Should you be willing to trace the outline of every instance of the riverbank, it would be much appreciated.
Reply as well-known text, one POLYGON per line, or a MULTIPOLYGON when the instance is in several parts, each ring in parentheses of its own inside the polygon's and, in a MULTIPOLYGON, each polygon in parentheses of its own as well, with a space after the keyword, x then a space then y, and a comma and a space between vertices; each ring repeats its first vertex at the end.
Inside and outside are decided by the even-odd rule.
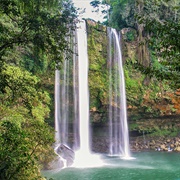
MULTIPOLYGON (((165 151, 169 152, 172 151, 176 152, 180 152, 180 137, 152 137, 141 136, 137 137, 130 137, 130 148, 131 152, 150 151, 165 151)), ((93 152, 102 153, 108 153, 109 150, 108 145, 109 143, 107 138, 101 137, 94 137, 92 144, 92 150, 93 152)))
MULTIPOLYGON (((180 133, 178 133, 180 128, 180 116, 159 116, 161 117, 151 118, 143 117, 138 120, 134 120, 130 117, 129 125, 129 129, 131 129, 129 133, 129 140, 130 148, 131 152, 148 151, 171 151, 180 152, 180 133)), ((94 123, 92 127, 92 149, 94 152, 107 153, 109 152, 109 131, 108 124, 96 123, 94 123)))
POLYGON ((140 136, 141 137, 131 138, 130 143, 130 147, 131 151, 142 151, 147 150, 164 151, 173 151, 180 152, 180 137, 156 137, 140 136))

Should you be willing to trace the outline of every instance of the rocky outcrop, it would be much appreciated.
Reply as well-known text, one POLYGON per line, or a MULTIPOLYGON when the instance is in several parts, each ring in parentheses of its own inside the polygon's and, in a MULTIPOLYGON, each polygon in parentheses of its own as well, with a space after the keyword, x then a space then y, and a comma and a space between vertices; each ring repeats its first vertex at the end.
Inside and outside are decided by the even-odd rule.
MULTIPOLYGON (((176 152, 180 152, 180 137, 146 137, 140 136, 138 137, 130 137, 130 148, 131 152, 152 151, 157 151, 176 152)), ((93 146, 92 148, 93 152, 101 153, 105 153, 105 154, 109 152, 109 142, 107 138, 103 137, 94 137, 93 142, 93 146)))
POLYGON ((67 146, 63 144, 60 144, 56 150, 56 153, 62 158, 66 161, 66 166, 71 166, 73 163, 75 156, 75 154, 73 150, 67 146))
POLYGON ((47 169, 51 170, 52 169, 61 169, 65 167, 71 166, 72 165, 74 161, 75 155, 74 151, 67 146, 63 144, 61 144, 55 148, 56 158, 50 163, 49 164, 47 168, 47 169))
POLYGON ((151 138, 139 137, 137 138, 131 139, 131 144, 130 142, 131 150, 132 151, 142 151, 146 150, 163 151, 173 151, 180 152, 180 137, 173 137, 175 138, 169 137, 168 138, 162 137, 155 137, 151 138))
MULTIPOLYGON (((134 65, 138 62, 138 63, 145 67, 149 67, 150 65, 149 50, 146 43, 147 34, 144 34, 144 27, 139 26, 135 29, 129 28, 125 28, 121 29, 121 43, 123 59, 123 63, 125 68, 126 85, 126 89, 128 110, 129 116, 140 115, 146 116, 148 112, 151 117, 153 116, 176 115, 180 114, 180 88, 173 92, 169 86, 169 88, 165 87, 171 82, 161 82, 152 77, 152 79, 148 76, 144 77, 140 70, 134 65)), ((106 121, 107 117, 105 113, 106 112, 105 108, 108 104, 108 72, 107 68, 109 65, 107 60, 108 54, 108 44, 107 27, 100 24, 92 20, 86 20, 87 24, 88 46, 89 70, 89 79, 90 101, 90 109, 97 109, 92 111, 91 115, 92 122, 106 121)))

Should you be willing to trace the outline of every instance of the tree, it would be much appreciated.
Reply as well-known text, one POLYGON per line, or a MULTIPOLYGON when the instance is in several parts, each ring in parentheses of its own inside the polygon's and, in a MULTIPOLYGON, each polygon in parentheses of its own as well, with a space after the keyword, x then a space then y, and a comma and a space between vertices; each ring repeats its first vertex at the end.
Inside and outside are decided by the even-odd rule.
POLYGON ((95 0, 90 2, 91 6, 95 7, 93 8, 98 8, 101 3, 99 2, 101 1, 95 0))
POLYGON ((169 1, 171 0, 159 0, 161 1, 153 0, 152 1, 146 0, 145 1, 139 0, 112 0, 108 2, 111 7, 110 19, 109 20, 109 25, 120 30, 123 28, 134 28, 137 32, 137 41, 139 45, 137 49, 137 60, 138 64, 137 67, 150 76, 156 76, 159 80, 166 79, 175 81, 171 83, 177 87, 179 86, 179 80, 180 62, 179 64, 180 56, 180 51, 179 30, 180 26, 179 22, 180 16, 180 7, 178 0, 169 1), (153 58, 161 65, 155 66, 153 58))
POLYGON ((0 91, 2 96, 0 96, 1 103, 8 106, 10 105, 12 107, 17 105, 26 107, 29 111, 30 112, 32 113, 36 106, 37 108, 43 102, 45 106, 49 104, 49 100, 47 92, 45 92, 38 90, 38 86, 39 80, 38 78, 27 71, 15 66, 5 65, 7 66, 3 66, 3 69, 1 74, 0 75, 0 91))
POLYGON ((50 98, 47 92, 41 91, 38 87, 39 79, 27 71, 15 66, 5 65, 0 76, 1 81, 0 85, 1 89, 0 94, 0 141, 1 145, 0 152, 0 160, 1 168, 0 166, 1 176, 1 180, 16 179, 40 179, 39 164, 50 161, 53 155, 53 150, 51 147, 54 140, 54 132, 45 122, 44 124, 44 120, 49 114, 49 108, 50 98), (44 158, 47 154, 49 158, 44 158))
POLYGON ((47 54, 52 60, 57 61, 61 61, 64 53, 67 49, 67 42, 65 37, 68 36, 71 28, 74 28, 75 11, 72 5, 69 1, 51 1, 50 4, 48 0, 42 1, 37 1, 33 0, 29 1, 21 0, 16 1, 14 0, 2 0, 0 3, 0 27, 1 31, 0 40, 0 60, 2 61, 4 56, 8 53, 6 52, 10 50, 15 46, 25 46, 33 43, 34 56, 38 57, 42 52, 47 54))
POLYGON ((49 112, 50 98, 49 94, 42 85, 41 78, 43 72, 44 76, 48 66, 51 66, 51 70, 55 69, 55 64, 60 64, 65 53, 67 58, 70 53, 67 38, 70 34, 70 31, 75 28, 74 20, 76 13, 71 1, 51 0, 53 1, 43 0, 1 0, 0 3, 0 86, 0 141, 1 145, 0 150, 0 179, 4 180, 13 179, 21 180, 26 179, 41 179, 40 170, 43 165, 51 160, 54 155, 52 145, 54 141, 54 132, 50 126, 45 123, 45 118, 49 117, 49 112))
POLYGON ((94 0, 90 2, 90 4, 94 9, 93 13, 94 12, 102 12, 100 13, 104 15, 103 16, 104 22, 103 20, 102 24, 107 25, 108 25, 109 15, 110 8, 109 4, 105 1, 94 0))
POLYGON ((0 137, 0 141, 1 145, 0 150, 0 176, 2 180, 23 180, 25 179, 30 180, 41 179, 38 162, 43 155, 44 154, 43 150, 46 146, 46 151, 48 150, 49 144, 53 142, 53 135, 51 131, 47 125, 39 122, 31 121, 24 123, 18 124, 10 120, 5 120, 0 123, 0 128, 1 132, 0 137), (25 130, 23 126, 27 126, 25 130))
POLYGON ((175 85, 175 87, 179 87, 180 69, 180 42, 179 38, 180 34, 180 6, 178 1, 174 1, 172 2, 168 0, 156 1, 154 0, 150 2, 148 1, 144 1, 144 13, 140 12, 137 17, 140 24, 144 24, 146 32, 150 34, 148 41, 150 47, 151 47, 152 51, 157 58, 159 63, 161 64, 160 69, 159 67, 155 67, 144 69, 144 72, 152 76, 156 76, 160 79, 168 79, 172 80, 172 85, 175 85))

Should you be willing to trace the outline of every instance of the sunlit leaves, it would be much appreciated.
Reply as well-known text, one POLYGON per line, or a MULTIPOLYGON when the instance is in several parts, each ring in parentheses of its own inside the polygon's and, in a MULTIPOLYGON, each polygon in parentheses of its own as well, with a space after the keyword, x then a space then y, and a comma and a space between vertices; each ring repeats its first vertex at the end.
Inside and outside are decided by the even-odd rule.
POLYGON ((21 0, 8 0, 7 3, 0 2, 0 19, 2 16, 0 27, 3 30, 1 34, 0 49, 0 61, 2 61, 2 56, 4 55, 8 48, 21 45, 25 46, 32 42, 33 46, 33 50, 37 59, 42 53, 48 55, 48 57, 55 61, 61 61, 59 54, 63 54, 66 49, 68 43, 65 38, 65 36, 68 36, 70 29, 74 28, 74 19, 76 16, 76 12, 70 1, 42 1, 37 1, 33 0, 29 1, 21 0), (13 27, 11 28, 5 28, 9 26, 8 23, 11 23, 13 27), (7 25, 3 21, 7 19, 7 25), (14 11, 11 9, 12 3, 14 11), (5 35, 8 34, 8 36, 5 35))
POLYGON ((1 92, 6 92, 6 96, 4 98, 7 100, 12 102, 20 98, 23 100, 27 99, 29 93, 31 96, 36 93, 35 85, 37 84, 38 80, 39 79, 35 76, 33 76, 27 71, 25 71, 18 67, 6 65, 7 66, 4 66, 1 75, 0 73, 1 78, 0 82, 1 92))
POLYGON ((54 135, 53 131, 48 125, 44 123, 45 119, 49 116, 50 108, 49 110, 50 98, 49 94, 45 91, 44 82, 41 81, 40 76, 48 77, 47 69, 51 67, 52 73, 56 63, 61 62, 64 53, 70 53, 68 46, 68 42, 66 38, 70 35, 70 31, 74 28, 74 20, 76 13, 71 1, 51 0, 1 0, 0 4, 0 88, 0 141, 1 145, 0 150, 0 179, 5 180, 14 179, 21 180, 41 180, 39 163, 49 162, 53 155, 52 144, 54 141, 54 135))
MULTIPOLYGON (((16 180, 22 180, 26 179, 28 180, 41 179, 40 174, 38 169, 37 158, 37 154, 42 151, 45 146, 48 149, 49 144, 53 142, 52 132, 46 124, 32 121, 29 121, 28 126, 27 123, 22 123, 22 125, 18 126, 15 121, 3 120, 5 121, 0 122, 0 131, 1 129, 0 137, 0 141, 1 145, 0 150, 0 172, 1 172, 0 176, 2 180, 8 180, 12 179, 16 180), (21 127, 26 125, 27 126, 26 130, 21 127)), ((40 157, 42 155, 39 155, 39 159, 40 157)))
POLYGON ((179 32, 180 26, 180 10, 178 7, 179 2, 177 1, 166 1, 166 2, 162 0, 157 3, 156 1, 145 1, 144 4, 144 9, 146 9, 145 13, 140 13, 138 17, 139 22, 145 25, 145 29, 149 32, 151 38, 148 40, 150 46, 154 53, 155 53, 156 57, 161 65, 164 66, 163 69, 158 69, 157 67, 153 67, 145 70, 146 72, 144 73, 149 73, 150 77, 152 73, 152 75, 162 79, 167 79, 172 80, 173 84, 177 87, 179 87, 180 67, 180 39, 179 41, 180 34, 180 30, 179 32))

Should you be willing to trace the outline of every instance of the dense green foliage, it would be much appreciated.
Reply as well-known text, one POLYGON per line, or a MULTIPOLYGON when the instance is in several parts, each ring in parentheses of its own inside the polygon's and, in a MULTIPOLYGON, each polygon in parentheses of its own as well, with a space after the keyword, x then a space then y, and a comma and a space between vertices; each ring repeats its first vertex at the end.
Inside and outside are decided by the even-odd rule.
POLYGON ((1 130, 0 137, 1 146, 0 151, 0 165, 1 179, 18 179, 18 180, 26 178, 27 179, 40 179, 39 164, 40 162, 44 164, 51 160, 53 156, 53 152, 51 146, 54 141, 54 135, 53 131, 43 120, 48 117, 49 111, 49 107, 50 99, 48 93, 44 91, 39 90, 38 87, 39 82, 38 78, 27 71, 15 66, 5 65, 0 75, 1 77, 1 85, 2 83, 0 97, 1 101, 0 106, 0 132, 1 130), (51 154, 48 158, 44 158, 49 154, 51 154))
POLYGON ((73 26, 73 22, 74 16, 72 6, 68 1, 63 2, 59 1, 51 1, 50 3, 46 1, 37 1, 33 0, 29 1, 14 1, 11 0, 7 1, 1 1, 0 8, 0 16, 1 39, 0 46, 0 56, 2 61, 2 56, 8 52, 6 51, 11 49, 17 45, 25 46, 33 44, 33 54, 38 60, 40 53, 48 54, 54 61, 58 61, 62 59, 63 52, 67 47, 67 43, 65 39, 65 35, 69 33, 70 26, 73 26))
POLYGON ((41 168, 51 161, 54 155, 52 147, 54 140, 54 131, 45 121, 49 116, 50 110, 50 106, 53 102, 50 96, 51 90, 53 89, 53 83, 50 83, 51 78, 54 74, 55 64, 61 65, 64 54, 68 57, 69 49, 68 43, 66 39, 69 35, 74 26, 75 11, 70 1, 52 0, 53 1, 43 0, 32 0, 28 1, 24 0, 1 0, 0 3, 0 86, 0 141, 1 145, 0 150, 0 179, 5 180, 19 180, 42 179, 40 172, 41 168), (48 81, 52 87, 43 85, 48 81))
MULTIPOLYGON (((5 180, 14 179, 18 180, 22 179, 37 179, 37 180, 41 179, 39 168, 39 162, 44 163, 49 161, 52 157, 53 151, 51 151, 50 145, 53 141, 53 136, 49 126, 43 123, 38 121, 32 120, 25 121, 20 125, 15 122, 14 117, 4 120, 1 124, 1 132, 0 141, 1 145, 0 152, 0 159, 1 167, 0 165, 1 175, 1 179, 7 179, 5 180), (49 157, 45 157, 49 154, 49 157)), ((22 121, 21 117, 16 117, 16 121, 22 121)))
MULTIPOLYGON (((180 43, 179 39, 180 33, 180 2, 177 0, 169 1, 171 0, 151 0, 153 1, 147 0, 143 1, 139 0, 104 0, 102 3, 110 4, 109 13, 108 25, 115 28, 120 30, 124 28, 135 29, 137 32, 137 40, 139 47, 138 46, 137 59, 138 64, 137 66, 143 73, 148 74, 152 77, 153 76, 159 79, 165 79, 172 80, 174 86, 179 87, 180 67, 180 43), (161 68, 154 66, 153 63, 152 56, 150 56, 150 61, 148 57, 149 55, 148 51, 151 51, 151 54, 158 60, 161 65, 161 68), (152 66, 149 65, 152 64, 152 66)), ((97 0, 90 3, 96 8, 100 5, 97 0)), ((127 38, 133 39, 135 38, 133 36, 127 38)))
MULTIPOLYGON (((124 65, 124 69, 126 81, 126 87, 128 110, 128 114, 131 120, 135 120, 131 125, 131 130, 138 130, 142 132, 151 133, 154 135, 172 135, 173 133, 177 134, 179 130, 171 127, 168 129, 155 124, 156 121, 152 123, 151 130, 148 130, 148 124, 144 119, 142 120, 143 128, 141 129, 142 125, 136 124, 136 120, 140 119, 144 117, 155 117, 161 115, 170 115, 179 113, 178 106, 179 98, 174 91, 180 87, 179 78, 180 80, 180 47, 179 43, 180 31, 180 2, 177 0, 170 1, 170 0, 112 0, 105 0, 101 2, 109 7, 107 10, 108 17, 104 23, 121 31, 123 39, 123 54, 126 62, 124 65), (173 104, 177 101, 177 105, 173 104)), ((95 0, 90 3, 95 9, 99 8, 101 4, 99 0, 95 0)))
POLYGON ((151 35, 148 41, 149 45, 152 51, 160 63, 161 64, 161 68, 153 66, 151 69, 144 70, 151 75, 153 74, 159 78, 164 79, 168 79, 172 80, 172 85, 179 88, 180 67, 179 69, 180 63, 180 43, 179 39, 180 33, 179 28, 180 30, 180 2, 175 0, 173 1, 159 1, 161 2, 152 1, 151 3, 147 1, 144 2, 145 9, 144 14, 139 13, 137 17, 140 23, 145 25, 146 32, 151 35))
POLYGON ((96 25, 96 26, 89 24, 88 27, 88 48, 89 68, 89 79, 90 99, 90 108, 94 108, 99 110, 97 111, 104 111, 104 105, 107 104, 108 88, 108 82, 107 61, 107 45, 106 28, 101 26, 96 25))

